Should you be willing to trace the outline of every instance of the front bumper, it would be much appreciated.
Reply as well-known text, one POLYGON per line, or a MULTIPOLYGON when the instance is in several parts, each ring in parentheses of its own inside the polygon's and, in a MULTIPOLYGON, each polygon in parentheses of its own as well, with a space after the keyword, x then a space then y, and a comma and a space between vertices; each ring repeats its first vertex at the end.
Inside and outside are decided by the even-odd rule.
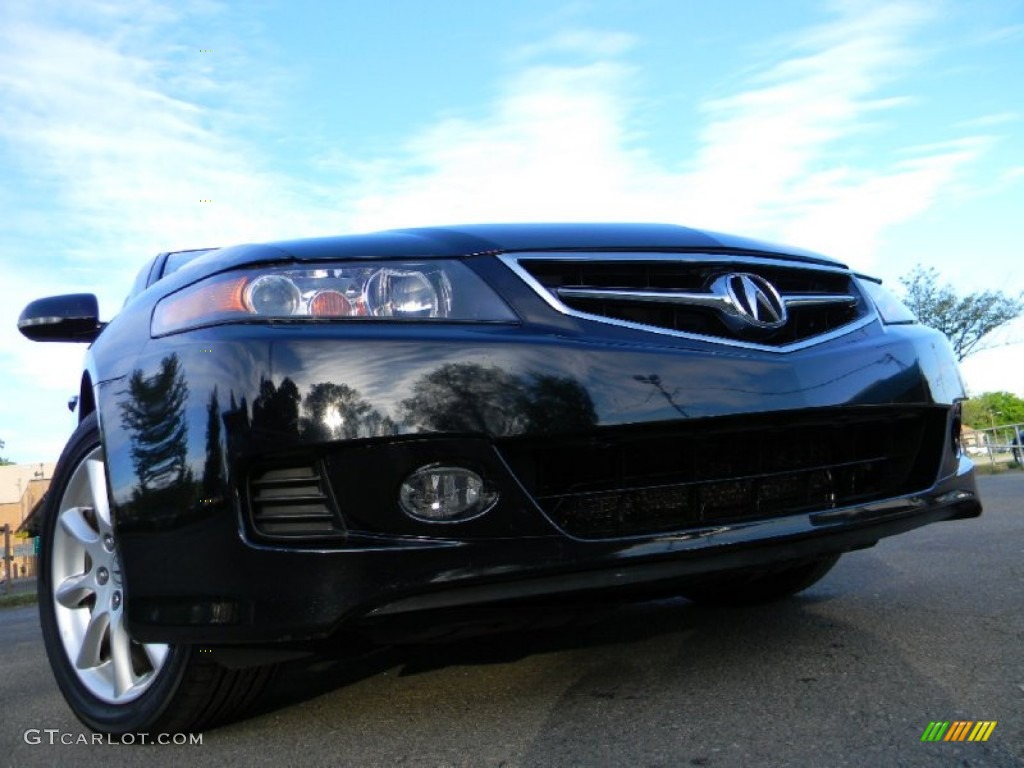
MULTIPOLYGON (((971 463, 957 456, 949 440, 961 384, 945 343, 931 331, 868 326, 835 341, 787 354, 724 350, 714 345, 582 336, 524 328, 368 329, 225 327, 163 339, 141 358, 136 379, 156 382, 172 358, 187 391, 181 416, 184 463, 177 483, 145 488, 133 466, 132 451, 140 436, 118 426, 132 392, 119 380, 103 382, 97 399, 127 587, 126 607, 130 631, 140 641, 219 645, 288 644, 320 639, 361 621, 437 608, 487 604, 522 598, 623 589, 671 589, 673 583, 721 571, 857 549, 923 524, 980 514, 971 463), (514 442, 584 438, 599 445, 610 432, 764 418, 784 422, 799 415, 877 409, 887 413, 929 411, 939 426, 922 434, 935 459, 927 476, 883 496, 808 503, 758 519, 725 516, 713 522, 595 534, 575 532, 544 510, 536 497, 541 483, 510 459, 514 442), (327 494, 342 511, 338 536, 289 543, 261 535, 253 525, 249 479, 264 463, 318 461, 333 478, 327 494), (502 483, 502 502, 484 517, 444 529, 413 525, 394 508, 396 486, 410 469, 436 459, 439 451, 454 451, 482 464, 502 483), (357 460, 362 451, 394 443, 408 467, 357 460), (365 493, 338 482, 340 456, 350 475, 364 480, 365 493)), ((871 464, 871 457, 853 454, 847 461, 871 464)))
POLYGON ((978 516, 981 510, 970 462, 962 458, 955 473, 923 493, 858 506, 663 535, 604 541, 579 541, 560 535, 508 539, 446 540, 362 538, 346 548, 307 550, 252 546, 221 520, 208 520, 157 536, 132 536, 123 544, 149 563, 127 608, 132 634, 142 642, 241 644, 293 643, 327 637, 346 625, 398 614, 566 594, 581 594, 620 589, 662 591, 676 583, 717 572, 869 547, 882 538, 934 522, 978 516), (175 564, 186 549, 193 559, 209 564, 190 578, 175 564), (159 574, 175 570, 181 580, 168 594, 161 594, 159 574))

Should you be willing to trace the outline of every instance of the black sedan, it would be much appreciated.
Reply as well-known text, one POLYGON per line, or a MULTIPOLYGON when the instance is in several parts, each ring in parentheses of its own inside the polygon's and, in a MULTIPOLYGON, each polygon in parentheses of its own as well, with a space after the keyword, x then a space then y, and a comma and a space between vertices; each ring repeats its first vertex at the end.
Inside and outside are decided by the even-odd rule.
POLYGON ((963 384, 945 337, 921 325, 879 282, 815 253, 672 225, 478 225, 410 230, 161 254, 143 268, 120 314, 101 324, 94 295, 82 294, 36 300, 23 311, 18 328, 33 340, 91 342, 78 396, 79 425, 60 459, 41 524, 40 614, 48 656, 61 690, 80 720, 103 732, 184 731, 236 716, 257 697, 276 662, 316 646, 465 610, 512 611, 525 600, 676 595, 719 604, 767 601, 799 592, 822 577, 842 554, 925 524, 981 514, 971 464, 958 447, 963 384))

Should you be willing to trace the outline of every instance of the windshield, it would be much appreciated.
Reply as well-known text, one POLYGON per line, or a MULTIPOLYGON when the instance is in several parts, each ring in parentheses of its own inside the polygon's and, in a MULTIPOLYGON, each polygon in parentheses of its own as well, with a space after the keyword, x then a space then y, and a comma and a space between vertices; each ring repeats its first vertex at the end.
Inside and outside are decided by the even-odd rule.
POLYGON ((209 248, 168 253, 161 277, 161 279, 166 277, 198 258, 217 249, 209 248))

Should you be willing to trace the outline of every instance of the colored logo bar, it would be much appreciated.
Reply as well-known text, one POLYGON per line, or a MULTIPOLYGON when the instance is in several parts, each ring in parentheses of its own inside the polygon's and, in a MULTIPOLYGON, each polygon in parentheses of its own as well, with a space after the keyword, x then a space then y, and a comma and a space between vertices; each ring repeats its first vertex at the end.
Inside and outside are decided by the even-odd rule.
POLYGON ((921 736, 921 742, 954 741, 987 741, 997 725, 997 721, 931 721, 921 736))

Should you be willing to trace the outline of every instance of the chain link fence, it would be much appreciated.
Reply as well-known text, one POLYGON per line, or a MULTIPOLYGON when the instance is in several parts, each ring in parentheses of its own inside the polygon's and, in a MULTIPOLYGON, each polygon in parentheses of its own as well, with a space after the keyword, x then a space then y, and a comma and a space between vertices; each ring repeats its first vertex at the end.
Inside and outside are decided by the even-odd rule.
POLYGON ((964 452, 980 465, 989 464, 993 469, 1008 468, 1021 469, 1024 465, 1024 424, 998 426, 977 430, 965 430, 961 441, 964 452))

